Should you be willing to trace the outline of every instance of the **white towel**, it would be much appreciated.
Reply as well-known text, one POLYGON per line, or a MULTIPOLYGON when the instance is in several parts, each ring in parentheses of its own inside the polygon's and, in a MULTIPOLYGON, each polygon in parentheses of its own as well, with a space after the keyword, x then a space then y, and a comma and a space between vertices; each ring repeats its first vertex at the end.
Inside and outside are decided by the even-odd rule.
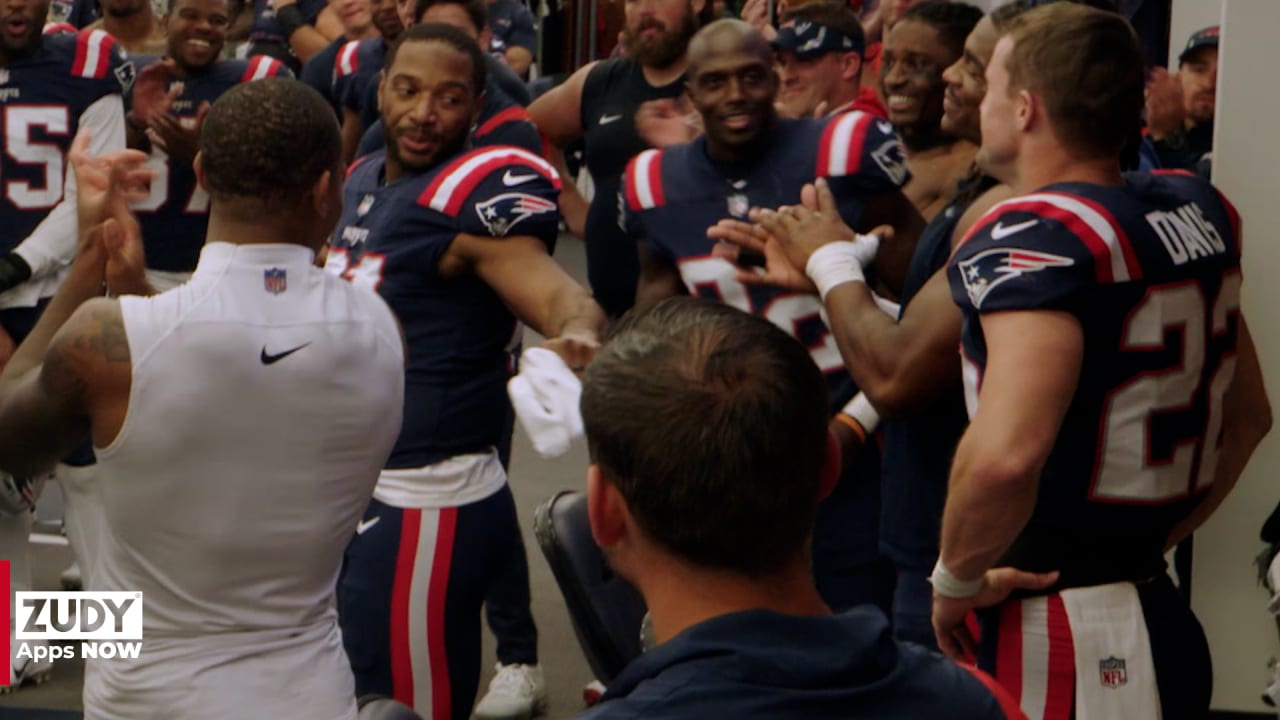
POLYGON ((567 452, 573 440, 582 436, 584 430, 579 405, 582 389, 581 383, 557 353, 543 348, 531 348, 524 351, 521 357, 519 373, 509 381, 508 391, 516 414, 537 453, 544 457, 557 457, 567 452))
POLYGON ((1070 625, 1075 658, 1076 680, 1075 703, 1077 720, 1160 720, 1161 711, 1149 638, 1136 587, 1128 582, 1062 591, 1061 595, 1070 625))

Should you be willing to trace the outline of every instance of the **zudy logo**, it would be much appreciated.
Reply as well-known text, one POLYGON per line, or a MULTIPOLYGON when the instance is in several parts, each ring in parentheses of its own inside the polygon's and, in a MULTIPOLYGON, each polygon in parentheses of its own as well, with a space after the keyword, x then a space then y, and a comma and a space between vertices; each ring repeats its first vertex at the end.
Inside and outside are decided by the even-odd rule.
MULTIPOLYGON (((140 656, 143 624, 143 594, 137 591, 97 592, 61 592, 21 591, 14 594, 14 605, 10 607, 10 593, 5 591, 1 603, 5 619, 14 629, 18 645, 16 655, 6 632, 2 646, 5 670, 0 678, 0 684, 9 685, 13 673, 10 668, 14 658, 42 662, 79 657, 86 659, 136 658, 140 656), (80 641, 78 645, 67 641, 80 641)), ((10 581, 10 562, 0 560, 0 577, 7 591, 10 581)))

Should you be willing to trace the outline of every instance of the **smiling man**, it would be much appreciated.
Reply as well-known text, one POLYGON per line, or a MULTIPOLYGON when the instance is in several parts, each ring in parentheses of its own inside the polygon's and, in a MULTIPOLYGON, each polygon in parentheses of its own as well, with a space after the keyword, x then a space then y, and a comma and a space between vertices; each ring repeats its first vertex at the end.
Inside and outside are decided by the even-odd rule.
POLYGON ((130 98, 130 146, 152 150, 148 165, 155 173, 149 198, 132 205, 141 223, 150 283, 162 292, 187 280, 196 266, 208 226, 209 197, 196 180, 193 164, 203 121, 210 105, 221 95, 242 82, 269 77, 292 77, 283 63, 263 55, 247 60, 219 60, 229 24, 229 0, 174 0, 162 22, 168 39, 164 58, 140 60, 140 79, 130 98))
MULTIPOLYGON (((737 265, 711 255, 717 242, 707 237, 707 230, 723 218, 744 219, 749 207, 797 204, 802 186, 817 176, 829 176, 841 195, 840 214, 852 226, 866 228, 888 221, 908 236, 919 219, 898 188, 907 179, 900 146, 888 123, 857 111, 826 119, 778 119, 774 105, 778 89, 770 45, 747 22, 722 19, 702 30, 690 44, 688 92, 707 132, 691 143, 643 152, 629 164, 623 185, 625 230, 639 250, 642 273, 636 296, 638 305, 683 293, 715 299, 774 322, 807 347, 830 384, 831 417, 858 393, 843 365, 834 341, 822 319, 818 297, 744 285, 737 265)), ((814 545, 814 570, 819 590, 830 607, 841 609, 868 602, 887 609, 892 595, 893 572, 876 551, 879 476, 878 453, 868 451, 846 464, 844 479, 820 507, 814 545)), ((853 434, 836 421, 835 431, 853 434)))
POLYGON ((344 190, 344 212, 331 243, 326 269, 381 295, 400 319, 408 344, 404 426, 347 552, 338 605, 344 640, 356 677, 357 692, 391 695, 430 718, 468 719, 480 679, 480 606, 508 559, 518 526, 514 502, 496 448, 502 442, 507 413, 508 346, 519 319, 543 335, 571 366, 584 366, 592 354, 605 316, 585 291, 548 256, 558 228, 556 172, 541 158, 515 147, 487 147, 468 151, 470 130, 484 105, 485 56, 473 37, 451 25, 429 24, 410 28, 390 49, 378 91, 386 133, 386 150, 364 158, 351 169, 344 190))
POLYGON ((945 131, 942 126, 945 85, 942 72, 961 57, 965 40, 983 15, 978 8, 961 3, 931 1, 915 5, 895 24, 884 42, 880 78, 881 95, 886 99, 889 116, 907 151, 907 162, 913 178, 904 190, 926 220, 930 220, 948 203, 958 182, 970 174, 977 145, 945 131))

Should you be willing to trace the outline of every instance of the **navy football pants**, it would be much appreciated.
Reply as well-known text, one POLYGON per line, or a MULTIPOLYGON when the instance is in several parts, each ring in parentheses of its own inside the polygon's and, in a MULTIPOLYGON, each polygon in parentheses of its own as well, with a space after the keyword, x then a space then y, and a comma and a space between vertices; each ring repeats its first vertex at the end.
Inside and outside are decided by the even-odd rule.
POLYGON ((395 508, 372 499, 364 517, 365 531, 354 538, 347 549, 338 590, 338 607, 344 642, 355 676, 357 694, 380 693, 409 705, 427 720, 464 720, 470 716, 479 681, 481 656, 481 607, 493 583, 510 560, 512 534, 518 533, 516 510, 509 487, 505 485, 499 492, 475 503, 453 508, 433 509, 395 508))

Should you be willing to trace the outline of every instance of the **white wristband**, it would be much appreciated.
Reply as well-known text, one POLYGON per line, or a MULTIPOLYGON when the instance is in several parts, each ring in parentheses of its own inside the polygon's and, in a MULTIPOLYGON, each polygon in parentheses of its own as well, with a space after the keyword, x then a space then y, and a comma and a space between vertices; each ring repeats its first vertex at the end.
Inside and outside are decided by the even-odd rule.
POLYGON ((829 292, 836 286, 851 282, 865 282, 865 278, 860 260, 860 250, 854 242, 834 242, 822 246, 812 254, 807 262, 805 272, 817 287, 820 295, 824 302, 829 292))
POLYGON ((940 557, 932 573, 930 580, 935 593, 943 597, 954 599, 965 599, 972 598, 980 592, 985 582, 985 575, 974 580, 966 581, 955 577, 943 564, 940 557))
POLYGON ((859 392, 841 411, 858 422, 869 435, 875 431, 880 420, 878 413, 863 392, 859 392))

